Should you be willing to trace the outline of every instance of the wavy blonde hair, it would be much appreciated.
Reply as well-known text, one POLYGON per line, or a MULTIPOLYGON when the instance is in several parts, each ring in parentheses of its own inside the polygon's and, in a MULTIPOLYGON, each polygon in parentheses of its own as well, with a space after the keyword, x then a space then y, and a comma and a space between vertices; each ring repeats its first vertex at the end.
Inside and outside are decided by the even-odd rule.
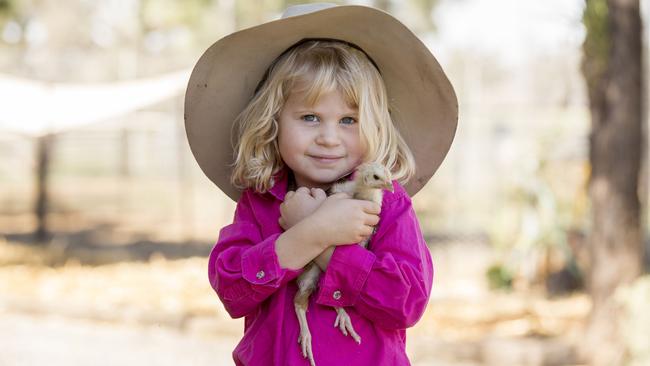
POLYGON ((400 183, 404 184, 414 175, 415 165, 413 155, 391 119, 386 89, 378 69, 367 55, 356 46, 336 40, 306 40, 290 48, 277 58, 267 71, 253 98, 236 119, 234 126, 239 130, 231 135, 237 140, 234 144, 236 154, 231 179, 233 184, 240 189, 251 188, 263 193, 269 190, 274 184, 273 175, 282 169, 284 164, 280 155, 277 140, 279 127, 277 118, 296 84, 309 85, 306 94, 306 101, 314 105, 322 95, 336 90, 340 92, 350 107, 358 108, 361 143, 366 147, 364 161, 376 161, 386 166, 400 183))

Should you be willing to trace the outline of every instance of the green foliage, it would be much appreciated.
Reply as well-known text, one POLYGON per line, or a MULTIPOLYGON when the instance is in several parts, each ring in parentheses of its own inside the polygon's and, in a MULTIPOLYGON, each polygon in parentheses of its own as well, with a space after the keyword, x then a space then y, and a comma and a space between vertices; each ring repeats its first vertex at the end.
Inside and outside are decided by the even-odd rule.
POLYGON ((494 264, 488 268, 486 274, 489 286, 491 289, 512 290, 513 275, 510 270, 501 264, 494 264))
MULTIPOLYGON (((576 226, 574 211, 579 198, 574 190, 562 191, 563 185, 575 185, 568 165, 558 162, 550 161, 546 155, 540 155, 535 165, 523 170, 511 181, 503 181, 501 197, 497 200, 502 203, 499 209, 492 215, 489 230, 491 241, 498 250, 516 250, 527 252, 547 247, 554 247, 561 248, 566 246, 565 232, 567 228, 576 226)), ((552 147, 540 139, 539 144, 541 152, 551 151, 552 147)))
POLYGON ((584 59, 583 70, 590 90, 595 90, 597 82, 601 81, 606 69, 610 44, 608 17, 608 5, 606 0, 586 0, 586 4, 583 16, 583 21, 586 31, 585 40, 583 44, 584 59))
POLYGON ((11 9, 11 2, 8 0, 0 0, 0 13, 6 13, 7 11, 11 9))
POLYGON ((15 10, 16 4, 15 5, 15 0, 0 0, 0 24, 4 23, 4 21, 12 16, 15 10))

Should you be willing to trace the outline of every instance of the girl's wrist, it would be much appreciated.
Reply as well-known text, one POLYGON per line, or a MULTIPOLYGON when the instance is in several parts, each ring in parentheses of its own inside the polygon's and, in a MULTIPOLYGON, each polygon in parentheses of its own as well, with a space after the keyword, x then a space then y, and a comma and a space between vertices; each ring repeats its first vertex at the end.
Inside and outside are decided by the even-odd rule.
POLYGON ((280 267, 294 269, 302 268, 322 252, 321 244, 315 240, 316 236, 313 235, 308 225, 302 225, 302 221, 281 234, 277 239, 275 243, 275 249, 280 267))
POLYGON ((326 239, 328 236, 324 231, 317 218, 311 215, 299 222, 296 226, 301 226, 301 230, 309 237, 309 241, 318 247, 319 251, 323 251, 329 247, 331 243, 326 239))

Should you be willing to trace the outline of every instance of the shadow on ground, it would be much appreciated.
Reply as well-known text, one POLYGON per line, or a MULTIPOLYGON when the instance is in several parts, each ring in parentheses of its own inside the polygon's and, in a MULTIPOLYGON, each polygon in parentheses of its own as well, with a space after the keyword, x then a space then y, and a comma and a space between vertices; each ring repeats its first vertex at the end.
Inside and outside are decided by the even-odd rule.
MULTIPOLYGON (((122 262, 147 262, 153 257, 161 257, 169 260, 196 257, 207 257, 214 243, 193 240, 179 241, 169 241, 152 239, 145 234, 117 235, 112 224, 100 224, 89 228, 71 232, 55 231, 48 234, 46 240, 37 240, 33 233, 0 233, 0 238, 4 237, 8 247, 13 247, 18 251, 37 251, 39 263, 54 266, 62 265, 69 261, 74 261, 84 265, 101 265, 122 262)), ((19 261, 24 263, 27 258, 22 257, 19 261)))

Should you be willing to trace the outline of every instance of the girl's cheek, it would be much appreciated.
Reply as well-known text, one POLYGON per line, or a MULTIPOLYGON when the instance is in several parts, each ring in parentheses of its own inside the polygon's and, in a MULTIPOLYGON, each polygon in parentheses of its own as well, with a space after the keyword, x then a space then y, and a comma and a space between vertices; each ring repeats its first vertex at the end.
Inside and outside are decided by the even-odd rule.
POLYGON ((368 143, 361 137, 359 137, 359 143, 358 141, 359 147, 359 149, 363 155, 366 155, 368 152, 368 143))

